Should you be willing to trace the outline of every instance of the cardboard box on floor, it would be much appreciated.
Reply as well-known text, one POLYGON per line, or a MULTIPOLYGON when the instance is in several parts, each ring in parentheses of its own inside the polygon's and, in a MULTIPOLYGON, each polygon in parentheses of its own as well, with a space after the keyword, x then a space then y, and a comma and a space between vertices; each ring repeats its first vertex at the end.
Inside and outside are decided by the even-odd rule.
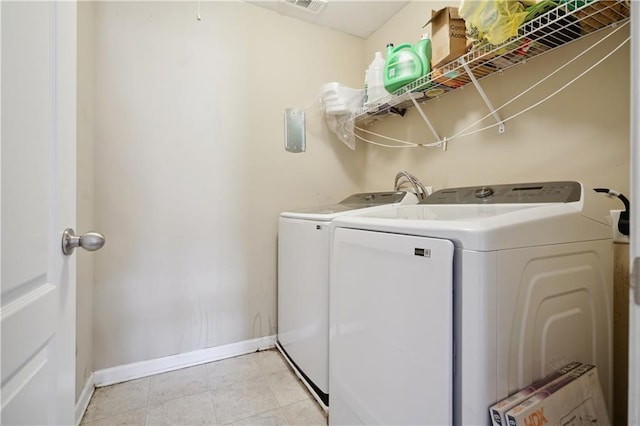
POLYGON ((512 394, 490 407, 490 414, 493 426, 502 426, 507 425, 506 417, 506 413, 513 408, 530 397, 535 393, 561 380, 564 376, 582 365, 580 362, 571 362, 566 365, 541 379, 534 382, 530 385, 512 394))
POLYGON ((507 412, 506 417, 508 426, 581 425, 610 426, 609 419, 596 367, 591 365, 583 365, 568 373, 559 381, 532 396, 507 412))
POLYGON ((466 53, 467 43, 465 21, 459 16, 457 7, 446 7, 436 11, 432 11, 432 17, 423 27, 431 23, 432 54, 431 65, 432 69, 441 66, 454 60, 466 53))

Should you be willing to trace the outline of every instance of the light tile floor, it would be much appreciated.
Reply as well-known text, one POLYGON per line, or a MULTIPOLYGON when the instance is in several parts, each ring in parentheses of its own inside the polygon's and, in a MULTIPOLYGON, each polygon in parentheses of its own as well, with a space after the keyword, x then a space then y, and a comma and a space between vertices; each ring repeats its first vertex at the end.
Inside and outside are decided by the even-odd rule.
POLYGON ((129 425, 167 425, 176 426, 201 425, 327 425, 327 416, 293 372, 278 351, 274 349, 209 363, 96 389, 80 425, 94 426, 129 425))

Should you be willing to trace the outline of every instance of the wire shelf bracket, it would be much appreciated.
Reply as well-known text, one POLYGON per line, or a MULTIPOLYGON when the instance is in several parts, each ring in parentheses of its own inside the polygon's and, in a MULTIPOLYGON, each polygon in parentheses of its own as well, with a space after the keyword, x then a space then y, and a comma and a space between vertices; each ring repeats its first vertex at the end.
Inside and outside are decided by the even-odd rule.
POLYGON ((495 108, 486 94, 484 90, 476 78, 463 57, 459 58, 460 63, 464 68, 466 72, 472 83, 478 92, 496 121, 498 125, 498 132, 501 134, 505 132, 505 128, 504 123, 497 112, 495 108))
POLYGON ((437 145, 443 147, 446 151, 446 143, 443 143, 442 139, 437 132, 425 113, 416 100, 413 94, 408 87, 405 87, 405 92, 414 105, 416 109, 431 131, 434 136, 435 136, 437 145))

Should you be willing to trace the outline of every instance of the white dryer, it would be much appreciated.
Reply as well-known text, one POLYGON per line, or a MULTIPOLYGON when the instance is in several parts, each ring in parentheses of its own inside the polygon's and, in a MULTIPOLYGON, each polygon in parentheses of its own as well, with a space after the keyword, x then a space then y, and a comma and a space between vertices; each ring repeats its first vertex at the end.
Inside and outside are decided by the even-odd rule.
POLYGON ((278 331, 277 346, 289 361, 322 404, 328 406, 329 382, 328 358, 329 296, 329 265, 331 242, 330 222, 335 218, 364 211, 373 211, 386 207, 417 203, 418 199, 413 193, 402 191, 374 192, 354 194, 337 204, 289 212, 282 212, 279 219, 278 242, 278 331))
POLYGON ((490 425, 488 406, 572 360, 596 364, 609 410, 612 402, 612 244, 610 227, 583 216, 583 188, 578 182, 548 182, 444 189, 413 206, 404 206, 335 219, 330 286, 330 424, 490 425))

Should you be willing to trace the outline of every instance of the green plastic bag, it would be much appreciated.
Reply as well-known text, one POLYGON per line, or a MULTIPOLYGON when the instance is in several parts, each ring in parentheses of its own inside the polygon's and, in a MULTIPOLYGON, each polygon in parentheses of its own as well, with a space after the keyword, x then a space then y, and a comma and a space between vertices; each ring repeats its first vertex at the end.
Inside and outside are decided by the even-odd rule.
POLYGON ((459 10, 459 14, 465 21, 468 35, 480 41, 485 41, 493 45, 497 45, 506 41, 510 38, 518 35, 518 29, 523 22, 527 14, 524 10, 524 6, 519 1, 513 0, 461 0, 461 4, 459 10))

